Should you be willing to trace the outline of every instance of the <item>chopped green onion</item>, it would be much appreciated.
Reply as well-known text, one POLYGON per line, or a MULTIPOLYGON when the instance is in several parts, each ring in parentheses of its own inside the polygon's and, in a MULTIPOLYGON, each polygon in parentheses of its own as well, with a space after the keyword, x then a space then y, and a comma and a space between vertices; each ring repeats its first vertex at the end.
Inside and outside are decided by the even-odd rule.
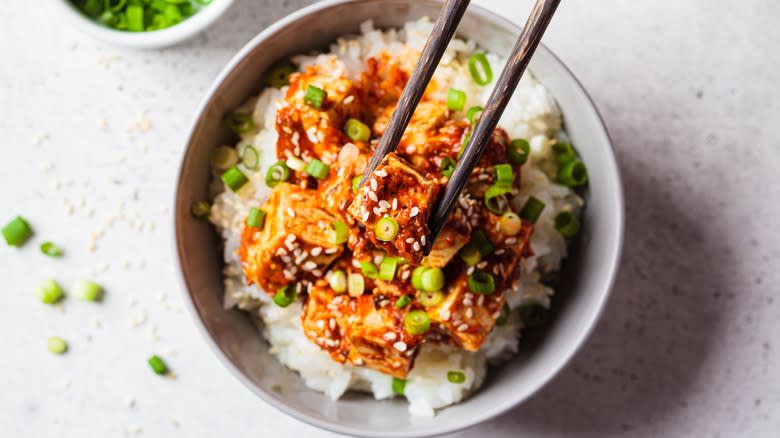
POLYGON ((444 301, 444 293, 438 290, 436 291, 421 291, 418 295, 418 300, 423 306, 428 307, 435 306, 439 304, 444 301))
POLYGON ((521 165, 527 162, 528 157, 530 153, 530 145, 527 140, 521 139, 515 139, 510 142, 507 153, 509 161, 515 164, 521 165))
POLYGON ((33 235, 33 231, 25 219, 20 216, 19 215, 2 228, 2 233, 5 240, 9 246, 20 247, 33 235))
POLYGON ((362 176, 355 176, 352 181, 352 191, 356 191, 359 189, 360 185, 360 181, 362 180, 362 176))
POLYGON ((253 119, 251 114, 230 113, 223 121, 224 125, 236 134, 240 135, 252 131, 255 127, 253 119))
POLYGON ((378 278, 384 281, 392 281, 395 277, 396 270, 400 260, 396 257, 385 256, 380 264, 378 278))
POLYGON ((286 164, 288 168, 292 169, 292 170, 300 172, 305 170, 307 165, 304 161, 296 157, 291 156, 286 160, 286 164))
POLYGON ((103 288, 96 283, 89 280, 80 280, 75 284, 73 288, 73 292, 75 295, 83 300, 92 302, 101 301, 103 294, 103 288))
POLYGON ((358 297, 364 293, 365 286, 365 282, 364 278, 361 274, 357 273, 350 273, 348 276, 348 292, 349 296, 354 297, 358 297))
POLYGON ((456 164, 455 160, 449 157, 444 157, 440 164, 440 169, 443 175, 447 177, 451 177, 454 171, 456 164))
POLYGON ((398 378, 393 376, 392 381, 392 392, 397 395, 402 396, 404 395, 407 380, 398 378))
POLYGON ((222 180, 228 188, 229 188, 234 192, 236 192, 242 188, 249 180, 248 178, 241 170, 234 166, 224 172, 221 177, 222 180))
POLYGON ((465 150, 465 149, 469 142, 472 134, 473 133, 469 132, 464 135, 462 143, 460 148, 458 152, 457 158, 460 159, 465 150))
POLYGON ((450 383, 457 384, 461 384, 465 382, 466 381, 466 377, 464 373, 460 371, 449 371, 447 374, 447 379, 450 383))
POLYGON ((407 332, 412 335, 421 335, 426 333, 430 328, 430 318, 425 311, 419 310, 415 310, 408 312, 404 319, 404 327, 407 332))
POLYGON ((280 183, 286 181, 289 177, 290 174, 289 169, 283 160, 280 160, 269 167, 265 177, 265 181, 267 186, 272 188, 276 186, 280 183))
POLYGON ((297 298, 297 292, 295 284, 289 284, 280 288, 279 288, 273 298, 274 303, 280 307, 284 308, 288 306, 294 302, 297 298))
POLYGON ((505 325, 508 321, 511 311, 509 305, 505 302, 502 308, 501 312, 499 316, 496 320, 496 324, 497 326, 501 326, 505 325))
POLYGON ((177 6, 173 4, 168 4, 164 11, 164 15, 167 19, 167 23, 162 27, 167 27, 181 22, 183 19, 181 12, 177 6))
POLYGON ((203 201, 197 201, 192 204, 191 208, 191 212, 192 216, 198 219, 204 220, 209 218, 211 211, 211 206, 209 202, 203 201))
POLYGON ((518 215, 511 211, 507 211, 501 218, 499 224, 499 229, 504 235, 511 236, 515 236, 521 231, 522 227, 522 220, 518 215))
POLYGON ((266 213, 264 210, 253 207, 249 209, 247 220, 247 225, 251 227, 258 228, 262 228, 264 224, 266 213))
POLYGON ((103 8, 103 4, 101 0, 82 0, 80 7, 83 12, 89 16, 94 18, 98 16, 102 12, 103 8))
POLYGON ((476 121, 475 117, 479 113, 483 111, 485 109, 481 106, 473 106, 468 109, 466 114, 467 118, 467 119, 472 126, 473 126, 476 121))
POLYGON ((470 244, 475 246, 479 252, 483 257, 491 254, 494 250, 494 246, 492 242, 486 234, 482 229, 478 229, 473 232, 471 237, 470 244))
POLYGON ((496 185, 494 184, 485 191, 484 198, 484 204, 490 211, 498 215, 502 215, 507 209, 509 204, 505 194, 511 193, 512 189, 510 186, 502 185, 496 185))
POLYGON ((474 266, 481 261, 482 257, 481 253, 479 251, 475 245, 469 244, 464 246, 458 253, 458 254, 467 266, 474 266))
POLYGON ((395 304, 397 309, 398 308, 403 308, 407 306, 411 303, 412 299, 409 296, 405 295, 398 298, 398 299, 395 304))
POLYGON ((247 168, 251 170, 256 170, 259 168, 260 158, 260 154, 258 150, 254 147, 250 145, 246 145, 242 150, 241 155, 241 161, 243 165, 247 168))
POLYGON ((493 78, 492 69, 484 53, 475 53, 468 58, 468 66, 473 80, 479 85, 483 86, 489 84, 493 78), (479 71, 481 66, 482 72, 479 71))
POLYGON ((526 204, 522 208, 519 214, 522 218, 527 220, 532 223, 535 223, 538 219, 545 206, 544 202, 532 196, 526 201, 526 204))
POLYGON ((330 166, 315 158, 310 161, 306 167, 305 172, 317 179, 322 180, 327 178, 330 170, 330 166))
POLYGON ((505 163, 501 164, 494 165, 496 176, 496 185, 508 186, 512 184, 514 178, 513 175, 512 165, 505 163))
POLYGON ((63 354, 67 351, 68 347, 66 341, 59 337, 54 336, 47 338, 46 345, 49 352, 56 354, 63 354))
POLYGON ((157 355, 153 355, 146 361, 154 372, 159 375, 164 375, 168 373, 168 368, 163 360, 157 355))
POLYGON ((397 234, 399 229, 399 225, 397 221, 391 217, 385 216, 380 219, 376 222, 375 231, 377 239, 381 240, 386 242, 391 241, 395 238, 397 234))
POLYGON ((444 285, 445 277, 442 269, 438 268, 428 268, 422 273, 421 280, 422 290, 429 292, 441 290, 444 285))
POLYGON ((364 276, 369 278, 374 279, 378 278, 379 272, 376 266, 372 263, 368 261, 360 262, 360 268, 364 276))
POLYGON ((519 307, 518 310, 519 314, 524 326, 529 327, 541 325, 546 321, 548 314, 546 308, 538 304, 529 304, 519 307))
POLYGON ((120 12, 125 5, 126 4, 126 0, 105 0, 104 4, 105 8, 106 9, 112 12, 117 13, 115 12, 120 12))
POLYGON ((41 301, 45 304, 55 304, 63 298, 64 294, 62 289, 58 283, 54 279, 46 278, 38 288, 38 296, 41 301))
POLYGON ((231 167, 238 163, 238 155, 235 149, 231 147, 227 146, 220 146, 212 152, 210 161, 213 166, 218 169, 226 169, 231 167))
POLYGON ((343 221, 337 221, 332 223, 333 228, 328 230, 327 232, 330 242, 336 245, 339 245, 347 242, 349 238, 349 228, 343 221))
POLYGON ((558 182, 569 187, 574 187, 582 185, 586 183, 588 179, 587 167, 580 161, 572 161, 562 166, 559 170, 557 177, 558 182))
POLYGON ((328 277, 328 282, 332 290, 337 293, 343 293, 347 291, 347 278, 346 273, 342 270, 337 270, 331 272, 328 277))
POLYGON ((327 94, 324 90, 313 85, 308 85, 305 92, 304 99, 304 103, 314 108, 319 109, 321 108, 323 103, 327 98, 327 94))
POLYGON ((42 253, 50 257, 60 257, 64 254, 62 249, 52 242, 48 241, 42 243, 39 248, 42 253))
POLYGON ((266 72, 264 80, 266 84, 276 88, 280 88, 290 84, 289 76, 296 71, 295 67, 288 62, 280 62, 275 64, 266 72))
POLYGON ((423 266, 419 266, 413 270, 411 278, 411 282, 414 288, 419 290, 423 290, 422 278, 423 273, 429 268, 423 266))
POLYGON ((370 128, 359 120, 353 118, 349 118, 346 123, 344 129, 348 137, 354 141, 368 142, 370 138, 371 132, 370 128))
POLYGON ((125 12, 128 25, 128 30, 135 32, 140 32, 144 30, 144 10, 142 6, 138 5, 131 5, 127 7, 125 12))
POLYGON ((495 279, 491 274, 483 271, 476 271, 469 275, 467 280, 468 288, 473 292, 486 295, 492 294, 495 290, 495 279))
POLYGON ((552 145, 552 152, 555 158, 559 165, 564 165, 573 161, 577 160, 577 156, 575 151, 570 143, 564 142, 560 142, 552 145))
POLYGON ((466 99, 466 95, 463 91, 452 88, 449 88, 447 96, 447 105, 448 109, 455 111, 459 111, 463 109, 465 105, 466 99))
POLYGON ((572 238, 577 234, 580 228, 580 223, 576 216, 567 211, 562 211, 555 217, 554 222, 555 228, 564 238, 572 238))

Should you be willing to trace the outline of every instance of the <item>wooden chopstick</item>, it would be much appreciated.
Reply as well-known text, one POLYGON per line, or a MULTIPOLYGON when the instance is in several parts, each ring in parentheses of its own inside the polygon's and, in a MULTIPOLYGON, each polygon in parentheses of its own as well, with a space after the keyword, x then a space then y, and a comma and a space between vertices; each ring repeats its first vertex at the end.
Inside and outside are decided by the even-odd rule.
POLYGON ((387 126, 367 166, 360 184, 361 186, 373 172, 385 156, 396 149, 417 105, 421 98, 444 52, 471 0, 447 0, 443 6, 432 31, 427 40, 420 57, 400 97, 396 108, 392 114, 387 126))
POLYGON ((429 223, 431 233, 423 252, 427 255, 455 205, 473 170, 482 156, 503 112, 506 107, 542 37, 558 5, 561 0, 537 0, 524 27, 513 48, 512 52, 478 121, 461 157, 458 161, 451 177, 434 207, 429 223))

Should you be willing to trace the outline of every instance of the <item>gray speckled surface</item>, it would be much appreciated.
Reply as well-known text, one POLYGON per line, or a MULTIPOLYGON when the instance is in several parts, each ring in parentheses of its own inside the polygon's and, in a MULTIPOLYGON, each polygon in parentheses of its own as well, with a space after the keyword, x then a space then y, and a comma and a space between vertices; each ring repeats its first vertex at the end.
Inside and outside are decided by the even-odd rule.
MULTIPOLYGON (((627 236, 622 269, 610 304, 589 342, 557 379, 528 402, 499 419, 458 436, 615 436, 772 437, 780 430, 780 355, 775 337, 780 330, 780 303, 775 302, 780 282, 780 185, 774 184, 780 164, 779 81, 780 8, 775 2, 710 0, 637 2, 572 0, 563 3, 544 40, 579 77, 600 108, 617 147, 627 195, 627 236)), ((255 398, 220 366, 183 312, 173 264, 169 213, 176 164, 192 111, 212 79, 233 53, 262 27, 305 3, 240 0, 209 31, 185 44, 161 51, 137 52, 107 47, 63 26, 55 15, 28 2, 9 2, 0 18, 0 126, 3 132, 0 188, 3 222, 18 212, 30 218, 40 237, 61 242, 69 251, 65 261, 43 259, 33 244, 19 252, 0 247, 0 264, 6 282, 0 297, 0 331, 5 334, 0 371, 0 425, 11 436, 262 436, 329 435, 284 416, 255 398), (68 299, 61 312, 41 306, 31 294, 39 278, 52 274, 66 285, 80 276, 92 276, 108 288, 107 299, 98 307, 68 299), (167 357, 179 380, 162 382, 149 373, 143 360, 154 351, 167 357), (72 354, 54 358, 45 351, 42 340, 53 332, 69 339, 72 354), (153 126, 146 132, 129 132, 127 127, 145 113, 153 126), (137 328, 130 323, 145 313, 147 320, 137 328), (91 232, 102 234, 90 251, 91 232), (56 163, 53 170, 42 172, 46 162, 56 163)), ((521 22, 530 2, 478 1, 521 22)))

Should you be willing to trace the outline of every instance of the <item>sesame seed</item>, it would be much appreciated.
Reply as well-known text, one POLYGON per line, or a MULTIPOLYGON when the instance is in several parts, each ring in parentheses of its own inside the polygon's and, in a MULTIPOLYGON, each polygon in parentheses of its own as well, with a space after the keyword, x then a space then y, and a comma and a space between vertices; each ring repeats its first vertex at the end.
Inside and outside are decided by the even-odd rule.
POLYGON ((378 189, 378 185, 376 179, 372 178, 369 181, 371 189, 374 191, 377 191, 378 189))
POLYGON ((483 173, 482 173, 478 175, 477 178, 479 181, 483 181, 488 179, 488 175, 483 173))
POLYGON ((401 352, 402 352, 406 351, 407 347, 406 343, 402 341, 398 341, 393 344, 393 347, 397 350, 401 352))
POLYGON ((472 266, 467 269, 467 275, 472 275, 475 269, 476 268, 472 266))
POLYGON ((368 195, 369 199, 370 199, 375 202, 378 202, 378 198, 375 192, 373 191, 368 191, 368 195))
POLYGON ((468 324, 463 323, 457 327, 457 331, 459 332, 463 332, 467 330, 468 330, 469 327, 468 324))
POLYGON ((382 215, 383 211, 382 209, 374 207, 373 210, 372 210, 375 215, 380 216, 382 215))
POLYGON ((475 266, 479 269, 484 269, 487 265, 487 261, 481 261, 475 266))
POLYGON ((316 268, 317 266, 318 265, 314 262, 312 261, 308 261, 301 267, 306 271, 310 271, 316 268))
POLYGON ((451 311, 447 309, 441 309, 439 313, 439 315, 443 321, 447 321, 450 319, 451 315, 451 311))
POLYGON ((397 206, 398 202, 397 203, 397 198, 393 198, 392 205, 392 210, 397 210, 397 206))
POLYGON ((380 208, 387 210, 388 209, 392 206, 391 205, 388 201, 384 200, 380 200, 379 203, 380 208))
POLYGON ((302 201, 303 199, 303 197, 299 194, 295 193, 291 195, 290 194, 290 198, 297 201, 302 201))
POLYGON ((505 243, 508 245, 512 245, 516 243, 517 243, 517 238, 513 237, 511 237, 507 239, 506 238, 505 243))
POLYGON ((295 211, 290 207, 287 208, 287 213, 291 218, 295 218, 296 216, 295 211))
POLYGON ((480 307, 484 304, 485 296, 486 295, 480 295, 477 302, 478 306, 480 306, 480 307))
POLYGON ((375 175, 381 178, 383 178, 387 176, 388 175, 386 171, 380 169, 375 172, 375 175))
POLYGON ((362 358, 358 358, 353 361, 354 365, 359 366, 365 365, 363 364, 365 363, 364 360, 362 358))
POLYGON ((465 310, 465 314, 466 318, 470 318, 469 319, 473 317, 474 313, 473 314, 473 309, 470 307, 465 310))
POLYGON ((293 133, 291 139, 292 143, 297 147, 300 146, 299 143, 300 134, 297 131, 293 133))
POLYGON ((388 332, 384 334, 383 333, 382 337, 384 340, 389 341, 394 341, 397 339, 397 335, 393 332, 388 332))
POLYGON ((426 240, 427 240, 425 235, 422 235, 420 241, 422 245, 425 245, 426 244, 426 240))
POLYGON ((282 129, 285 133, 290 134, 293 132, 291 128, 287 126, 283 126, 282 129))
POLYGON ((370 214, 368 211, 364 211, 361 218, 363 222, 367 222, 369 218, 370 214))
POLYGON ((505 250, 503 249, 499 249, 494 252, 495 255, 501 255, 505 253, 505 250))
POLYGON ((411 154, 415 153, 416 149, 415 146, 411 145, 410 145, 406 147, 405 151, 407 154, 411 154))
POLYGON ((317 320, 315 323, 320 330, 324 329, 325 325, 325 321, 323 320, 317 320))
POLYGON ((462 301, 463 305, 467 307, 469 307, 473 305, 473 301, 471 299, 465 298, 462 301))
POLYGON ((330 318, 328 322, 329 326, 329 327, 331 330, 335 330, 336 326, 336 322, 335 320, 336 319, 330 318))
POLYGON ((325 254, 331 255, 336 253, 338 252, 338 248, 329 248, 325 250, 325 254))
POLYGON ((408 279, 410 275, 410 271, 406 270, 401 273, 401 278, 402 280, 406 280, 408 279))
POLYGON ((316 247, 311 250, 311 255, 315 257, 320 255, 322 251, 322 248, 320 247, 316 247))
POLYGON ((421 249, 420 243, 415 241, 413 245, 413 249, 416 251, 420 251, 421 249))
POLYGON ((419 211, 419 208, 415 206, 411 209, 409 217, 412 218, 418 215, 419 211))
POLYGON ((345 98, 344 97, 343 103, 347 105, 354 101, 354 96, 350 95, 345 98))

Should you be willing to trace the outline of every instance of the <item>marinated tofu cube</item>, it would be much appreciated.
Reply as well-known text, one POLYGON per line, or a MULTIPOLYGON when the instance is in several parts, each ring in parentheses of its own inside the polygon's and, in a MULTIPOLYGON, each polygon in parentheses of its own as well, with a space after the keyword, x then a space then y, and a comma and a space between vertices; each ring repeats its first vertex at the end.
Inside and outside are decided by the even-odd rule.
POLYGON ((446 266, 457 254, 459 250, 470 241, 468 234, 459 232, 454 226, 448 224, 442 230, 433 245, 430 252, 422 261, 422 266, 442 268, 446 266))
POLYGON ((534 255, 530 245, 530 239, 534 228, 534 224, 522 218, 521 226, 518 232, 512 236, 503 233, 500 226, 501 217, 486 210, 483 213, 484 233, 490 240, 495 248, 494 252, 482 260, 488 264, 484 269, 490 272, 505 282, 510 282, 515 276, 515 272, 524 258, 534 255))
POLYGON ((440 182, 436 178, 429 179, 420 174, 407 162, 394 153, 390 153, 383 160, 356 195, 347 211, 353 219, 365 227, 365 236, 374 246, 385 251, 389 254, 399 256, 413 264, 419 264, 423 257, 423 249, 429 236, 428 220, 440 187, 440 182))
POLYGON ((260 229, 248 226, 244 226, 239 254, 241 258, 243 270, 248 282, 257 284, 270 295, 274 295, 278 288, 300 280, 313 281, 323 276, 324 271, 343 251, 343 246, 332 244, 327 233, 332 223, 339 219, 320 207, 316 191, 304 189, 292 184, 282 183, 275 187, 266 203, 262 208, 266 213, 264 226, 260 229))

